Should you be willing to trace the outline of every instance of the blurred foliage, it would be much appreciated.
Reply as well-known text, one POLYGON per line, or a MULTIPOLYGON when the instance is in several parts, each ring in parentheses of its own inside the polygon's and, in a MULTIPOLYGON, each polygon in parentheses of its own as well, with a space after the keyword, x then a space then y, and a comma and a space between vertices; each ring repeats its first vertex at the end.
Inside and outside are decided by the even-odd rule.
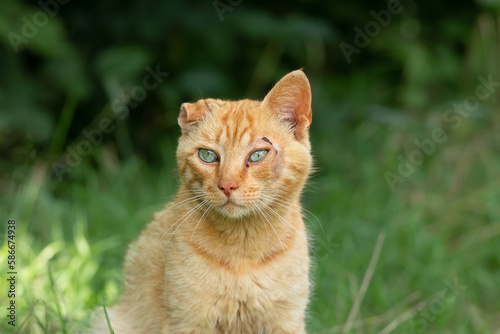
MULTIPOLYGON (((401 1, 402 13, 392 15, 388 25, 358 54, 353 54, 351 63, 347 62, 339 46, 341 42, 352 44, 356 33, 354 27, 362 28, 373 19, 371 12, 387 9, 387 2, 358 1, 347 3, 304 1, 282 3, 242 2, 220 14, 210 1, 175 2, 159 1, 95 1, 75 2, 50 0, 38 2, 3 0, 0 5, 0 39, 3 49, 0 54, 2 69, 0 79, 0 144, 3 161, 19 160, 19 148, 30 146, 51 160, 63 154, 65 146, 73 143, 90 124, 108 110, 113 101, 141 85, 148 65, 169 72, 170 76, 129 111, 125 133, 114 133, 120 156, 133 151, 154 160, 150 143, 159 136, 178 133, 175 121, 180 103, 210 96, 229 98, 261 98, 274 81, 290 70, 303 67, 315 85, 315 118, 334 112, 336 120, 343 119, 346 127, 367 116, 359 106, 369 103, 386 105, 419 117, 435 104, 452 100, 461 89, 469 89, 467 82, 478 73, 490 72, 496 63, 486 41, 497 41, 497 0, 453 3, 453 16, 449 4, 432 1, 401 1), (68 99, 75 102, 75 108, 63 124, 59 123, 68 99), (472 55, 470 46, 478 39, 485 43, 480 55, 472 55), (350 99, 351 111, 336 104, 350 99), (23 43, 12 38, 13 34, 24 38, 23 43)), ((115 141, 109 135, 105 141, 115 141)))

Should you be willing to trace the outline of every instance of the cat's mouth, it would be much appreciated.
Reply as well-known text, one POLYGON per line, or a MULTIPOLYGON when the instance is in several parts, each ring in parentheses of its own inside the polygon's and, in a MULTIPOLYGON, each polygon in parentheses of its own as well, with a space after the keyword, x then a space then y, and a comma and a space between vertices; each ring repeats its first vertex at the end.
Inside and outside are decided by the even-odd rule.
POLYGON ((243 209, 245 209, 245 207, 234 202, 236 201, 229 199, 227 199, 227 201, 223 204, 221 206, 222 210, 228 213, 234 213, 239 211, 243 209))
POLYGON ((222 205, 223 207, 228 209, 242 207, 242 206, 235 203, 235 202, 228 198, 226 202, 222 205))

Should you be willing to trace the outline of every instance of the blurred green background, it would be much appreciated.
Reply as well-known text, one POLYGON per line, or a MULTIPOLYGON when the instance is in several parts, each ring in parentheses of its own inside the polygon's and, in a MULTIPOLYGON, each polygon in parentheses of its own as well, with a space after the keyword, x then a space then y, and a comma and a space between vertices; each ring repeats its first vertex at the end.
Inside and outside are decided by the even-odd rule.
POLYGON ((433 1, 377 1, 359 0, 348 2, 293 1, 282 2, 227 0, 205 1, 37 1, 1 0, 0 7, 0 147, 1 228, 0 273, 7 273, 7 219, 16 219, 17 283, 16 287, 17 327, 7 325, 7 280, 0 280, 1 333, 80 333, 90 326, 90 314, 98 305, 115 303, 123 286, 122 262, 127 246, 174 193, 177 185, 174 152, 179 132, 176 120, 180 103, 208 97, 261 99, 282 75, 302 67, 311 81, 313 93, 313 120, 311 138, 317 168, 302 199, 311 237, 314 288, 308 313, 308 333, 500 333, 500 66, 500 2, 496 0, 457 1, 452 3, 433 1))

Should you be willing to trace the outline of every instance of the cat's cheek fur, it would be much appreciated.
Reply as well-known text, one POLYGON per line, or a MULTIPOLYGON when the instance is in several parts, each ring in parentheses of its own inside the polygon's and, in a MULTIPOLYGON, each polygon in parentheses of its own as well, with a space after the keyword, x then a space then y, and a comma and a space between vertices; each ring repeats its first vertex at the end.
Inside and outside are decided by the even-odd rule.
POLYGON ((198 190, 197 188, 203 187, 204 180, 206 180, 207 172, 203 172, 201 168, 197 167, 200 163, 196 161, 197 157, 192 156, 186 160, 183 171, 181 175, 182 180, 192 189, 189 190, 198 190))
POLYGON ((285 156, 285 152, 282 151, 279 145, 275 143, 274 145, 273 143, 273 150, 274 148, 273 155, 274 153, 272 164, 272 171, 275 176, 275 177, 279 177, 283 168, 284 160, 285 156))

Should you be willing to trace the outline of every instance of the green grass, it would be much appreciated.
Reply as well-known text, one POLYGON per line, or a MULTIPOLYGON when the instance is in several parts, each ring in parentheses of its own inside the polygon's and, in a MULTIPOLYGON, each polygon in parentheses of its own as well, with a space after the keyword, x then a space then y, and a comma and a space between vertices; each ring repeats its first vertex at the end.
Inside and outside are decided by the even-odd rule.
MULTIPOLYGON (((352 131, 343 130, 337 125, 332 132, 317 123, 312 129, 314 152, 319 170, 312 178, 303 197, 304 206, 318 217, 324 232, 310 213, 308 226, 314 240, 314 291, 309 310, 308 329, 310 333, 340 333, 348 318, 368 267, 379 235, 386 234, 379 257, 373 259, 374 270, 365 282, 366 293, 360 301, 359 310, 353 314, 352 333, 493 333, 500 325, 500 169, 498 118, 491 109, 487 122, 472 118, 464 122, 408 179, 391 191, 384 177, 384 172, 397 170, 399 153, 405 156, 414 149, 413 139, 426 137, 435 126, 433 122, 410 122, 403 126, 388 125, 378 120, 366 120, 352 131), (449 288, 450 284, 467 286, 454 295, 449 288)), ((105 146, 99 148, 63 182, 50 177, 50 169, 41 160, 26 172, 25 178, 13 177, 5 179, 1 208, 7 218, 17 220, 17 324, 27 319, 20 333, 78 333, 89 327, 91 312, 101 304, 111 305, 117 300, 123 285, 121 266, 127 246, 175 191, 174 144, 166 142, 157 147, 163 162, 161 166, 149 166, 137 157, 119 163, 105 146)), ((6 272, 6 243, 0 248, 0 272, 6 272)), ((2 279, 0 305, 6 305, 6 285, 2 279)), ((0 332, 14 332, 2 317, 0 332)))

